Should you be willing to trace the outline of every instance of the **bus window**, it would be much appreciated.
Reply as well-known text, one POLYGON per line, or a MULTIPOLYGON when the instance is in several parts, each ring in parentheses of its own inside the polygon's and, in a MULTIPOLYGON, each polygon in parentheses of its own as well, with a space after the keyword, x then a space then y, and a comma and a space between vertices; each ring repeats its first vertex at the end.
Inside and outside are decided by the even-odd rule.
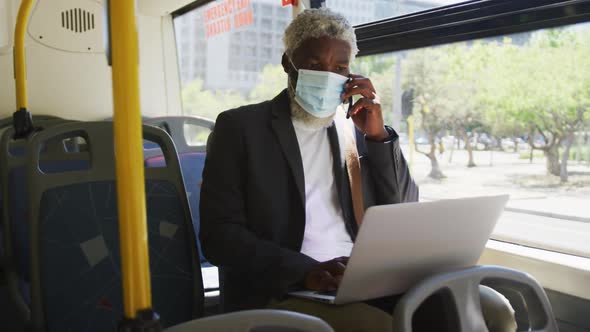
MULTIPOLYGON (((271 99, 286 87, 287 77, 280 64, 283 48, 281 36, 292 17, 292 7, 282 7, 280 1, 264 0, 235 1, 216 1, 175 18, 174 23, 176 36, 182 91, 183 114, 203 117, 214 120, 220 112, 239 106, 271 99)), ((198 141, 194 143, 200 145, 204 134, 195 136, 198 141)))
POLYGON ((418 12, 456 3, 463 2, 462 0, 426 0, 422 1, 406 0, 326 0, 326 6, 344 15, 352 25, 357 25, 379 20, 418 12))
POLYGON ((209 128, 188 123, 183 124, 184 134, 186 141, 189 146, 206 146, 207 140, 211 131, 209 128))
MULTIPOLYGON (((385 121, 399 132, 400 142, 412 164, 412 170, 421 187, 421 199, 430 200, 498 193, 511 193, 511 201, 495 232, 495 239, 577 255, 590 257, 590 244, 583 239, 590 234, 590 215, 582 203, 590 192, 589 108, 590 72, 590 27, 587 23, 406 51, 358 57, 352 65, 352 72, 370 77, 381 96, 385 121)), ((214 119, 219 112, 239 106, 271 99, 286 86, 286 77, 280 64, 283 45, 281 39, 284 27, 291 19, 290 9, 281 7, 277 1, 253 0, 243 8, 223 9, 224 1, 216 2, 175 18, 175 25, 181 76, 184 114, 214 119), (250 9, 253 15, 250 23, 246 14, 250 9), (245 22, 238 21, 236 14, 241 14, 245 22)), ((326 6, 335 8, 357 24, 460 2, 452 0, 421 2, 420 9, 405 1, 399 1, 378 10, 380 1, 327 0, 326 6)), ((189 133, 199 146, 207 134, 189 133)))
POLYGON ((590 257, 590 211, 587 207, 587 199, 590 195, 590 63, 590 23, 412 50, 357 58, 352 70, 371 78, 381 96, 386 121, 394 126, 400 134, 400 143, 412 165, 413 176, 420 184, 421 200, 428 200, 508 193, 511 199, 493 235, 494 239, 586 257, 590 257), (409 126, 415 128, 413 135, 408 133, 409 126))

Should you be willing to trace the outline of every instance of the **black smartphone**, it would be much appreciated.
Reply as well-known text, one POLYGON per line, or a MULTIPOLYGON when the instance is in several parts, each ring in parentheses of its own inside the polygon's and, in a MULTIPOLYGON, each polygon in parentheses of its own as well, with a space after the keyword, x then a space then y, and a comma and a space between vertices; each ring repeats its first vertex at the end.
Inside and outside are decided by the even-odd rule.
POLYGON ((352 109, 353 103, 353 98, 351 95, 348 99, 348 109, 346 115, 347 120, 349 117, 350 119, 350 113, 352 109))

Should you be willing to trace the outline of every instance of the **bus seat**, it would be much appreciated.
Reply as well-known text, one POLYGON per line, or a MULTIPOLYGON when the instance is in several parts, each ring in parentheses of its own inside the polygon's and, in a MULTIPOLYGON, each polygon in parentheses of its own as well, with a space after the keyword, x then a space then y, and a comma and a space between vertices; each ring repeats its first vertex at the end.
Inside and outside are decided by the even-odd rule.
POLYGON ((190 134, 186 133, 196 129, 198 131, 205 130, 206 135, 214 129, 214 121, 205 118, 193 116, 167 116, 165 117, 157 117, 144 120, 144 124, 155 126, 165 130, 171 137, 175 145, 178 154, 181 154, 189 152, 205 152, 205 142, 190 142, 187 138, 190 134))
MULTIPOLYGON (((200 192, 200 188, 202 180, 202 173, 206 157, 206 143, 194 145, 190 144, 187 138, 185 127, 191 127, 201 130, 212 131, 214 127, 214 122, 205 118, 186 116, 170 116, 168 117, 162 117, 152 118, 144 121, 143 123, 161 128, 170 134, 178 153, 185 186, 190 206, 194 228, 197 235, 197 244, 199 247, 200 259, 201 263, 207 263, 206 259, 202 254, 200 243, 198 237, 200 226, 200 214, 199 210, 200 192)), ((145 163, 146 167, 159 167, 163 165, 163 161, 156 149, 151 148, 144 151, 145 163)), ((144 150, 146 145, 144 142, 144 150)))
MULTIPOLYGON (((17 307, 21 307, 20 312, 23 312, 22 319, 26 319, 30 302, 29 287, 29 259, 30 247, 28 222, 26 217, 27 209, 27 180, 25 174, 28 146, 28 141, 23 139, 19 140, 12 140, 13 128, 6 128, 0 139, 0 202, 2 206, 1 213, 3 236, 3 245, 2 249, 7 263, 6 271, 9 290, 17 307)), ((87 163, 87 161, 73 161, 77 156, 64 153, 62 142, 51 142, 42 148, 42 168, 77 168, 82 167, 78 162, 87 163), (64 165, 59 165, 63 161, 69 161, 64 165)), ((48 117, 42 118, 34 124, 40 128, 47 128, 68 122, 69 120, 48 117)))
POLYGON ((320 319, 315 317, 294 312, 278 310, 248 310, 209 317, 185 323, 166 329, 165 332, 221 331, 228 332, 330 332, 334 331, 327 323, 320 319))
MULTIPOLYGON (((53 331, 74 330, 99 331, 112 330, 123 316, 119 239, 112 122, 91 122, 70 124, 47 129, 34 136, 31 142, 31 151, 36 151, 45 141, 79 134, 87 140, 91 167, 87 170, 70 172, 46 173, 39 171, 40 154, 32 154, 29 168, 31 243, 32 262, 31 267, 32 296, 31 317, 33 327, 39 331, 53 331)), ((153 308, 159 315, 163 327, 175 325, 202 316, 203 296, 201 271, 196 262, 198 255, 189 209, 177 155, 170 137, 162 130, 149 126, 143 126, 144 138, 158 144, 165 155, 166 167, 145 168, 147 217, 153 308)))
MULTIPOLYGON (((186 191, 190 207, 194 229, 197 236, 197 244, 199 248, 200 258, 201 263, 205 263, 207 260, 203 255, 201 249, 200 242, 198 238, 200 223, 199 203, 200 199, 200 188, 202 180, 202 174, 205 162, 206 154, 202 152, 187 152, 178 155, 186 191)), ((156 156, 145 159, 145 167, 161 167, 165 165, 164 157, 160 156, 156 156)))
MULTIPOLYGON (((482 315, 479 294, 479 285, 483 284, 503 293, 507 289, 518 292, 526 305, 526 314, 528 322, 527 331, 546 332, 557 332, 558 330, 551 306, 544 290, 533 277, 526 273, 512 269, 496 266, 478 266, 440 274, 427 278, 416 285, 405 294, 396 305, 393 318, 394 322, 394 331, 405 332, 411 332, 413 315, 417 309, 427 298, 436 293, 443 292, 448 295, 445 305, 455 309, 448 312, 456 311, 456 326, 451 330, 459 332, 488 332, 482 315)), ((520 331, 523 326, 518 326, 520 331)))
MULTIPOLYGON (((27 220, 28 207, 27 200, 28 191, 26 185, 27 181, 26 176, 26 159, 22 159, 23 164, 16 166, 9 170, 8 181, 8 192, 10 204, 8 211, 12 234, 12 243, 14 256, 17 269, 26 281, 30 280, 30 275, 29 271, 30 263, 30 231, 27 220)), ((89 168, 89 161, 86 153, 81 155, 79 160, 45 160, 40 163, 42 170, 48 172, 66 172, 85 169, 89 168)))
MULTIPOLYGON (((0 222, 0 267, 0 271, 4 269, 4 265, 6 264, 8 260, 5 256, 4 248, 5 236, 3 222, 0 222)), ((11 116, 6 118, 0 119, 0 136, 5 132, 11 128, 13 124, 13 117, 11 116)), ((39 121, 42 123, 47 120, 60 120, 56 117, 39 115, 40 116, 33 116, 34 121, 39 121)), ((10 151, 12 155, 23 155, 25 152, 24 147, 20 146, 12 147, 10 151)), ((3 207, 3 190, 1 190, 2 184, 0 177, 0 221, 4 218, 3 207)))

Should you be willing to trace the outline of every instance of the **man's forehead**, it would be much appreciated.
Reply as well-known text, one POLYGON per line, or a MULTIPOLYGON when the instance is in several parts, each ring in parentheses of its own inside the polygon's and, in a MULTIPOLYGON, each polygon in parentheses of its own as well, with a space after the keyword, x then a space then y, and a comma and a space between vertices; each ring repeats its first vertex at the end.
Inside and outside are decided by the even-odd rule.
POLYGON ((295 50, 294 55, 300 59, 313 59, 320 60, 326 57, 332 57, 338 61, 349 61, 351 56, 351 48, 348 42, 343 40, 329 37, 322 37, 318 38, 309 38, 302 42, 299 47, 295 50))

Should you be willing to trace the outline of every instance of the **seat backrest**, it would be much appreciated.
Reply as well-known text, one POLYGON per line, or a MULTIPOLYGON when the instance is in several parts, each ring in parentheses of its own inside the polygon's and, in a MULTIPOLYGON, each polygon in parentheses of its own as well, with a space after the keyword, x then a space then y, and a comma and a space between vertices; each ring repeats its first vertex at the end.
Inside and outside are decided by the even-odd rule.
MULTIPOLYGON (((205 162, 206 154, 202 152, 192 152, 179 154, 179 159, 186 191, 192 215, 192 221, 195 232, 197 236, 197 245, 199 249, 200 256, 200 260, 203 264, 206 260, 202 253, 198 237, 200 226, 199 204, 200 200, 200 189, 202 181, 202 174, 205 162)), ((165 164, 163 156, 156 156, 145 159, 145 163, 146 167, 160 167, 165 164)))
POLYGON ((526 302, 526 306, 529 325, 528 331, 547 332, 557 332, 558 330, 551 306, 544 290, 533 277, 526 273, 512 269, 496 266, 477 266, 461 270, 435 275, 420 282, 404 295, 395 307, 394 316, 394 330, 401 332, 412 332, 412 318, 417 309, 427 298, 436 293, 443 291, 450 296, 447 306, 454 306, 454 310, 444 310, 450 312, 455 311, 458 316, 458 325, 454 331, 463 332, 482 332, 487 331, 480 304, 479 285, 481 284, 489 286, 497 290, 508 289, 520 293, 522 299, 526 302))
MULTIPOLYGON (((31 150, 36 152, 43 143, 51 139, 81 136, 87 141, 91 167, 87 170, 57 173, 44 173, 39 170, 39 154, 33 153, 29 158, 31 229, 32 324, 35 329, 41 331, 87 330, 94 331, 112 330, 123 316, 115 166, 112 122, 91 122, 66 125, 45 130, 34 137, 31 143, 31 150)), ((143 126, 144 138, 159 145, 164 154, 165 167, 145 169, 146 183, 147 215, 153 309, 159 314, 163 327, 170 326, 201 316, 203 297, 201 272, 196 263, 198 255, 193 228, 177 155, 170 137, 162 130, 149 126, 143 126)))
MULTIPOLYGON (((200 190, 202 179, 202 173, 204 166, 206 155, 206 143, 210 133, 214 127, 214 122, 205 118, 186 116, 173 116, 169 117, 164 117, 152 118, 144 121, 145 124, 155 126, 163 129, 169 133, 173 140, 178 152, 181 167, 185 186, 192 214, 193 226, 197 235, 197 246, 199 247, 200 259, 202 263, 206 262, 206 258, 202 254, 200 243, 198 237, 200 226, 199 204, 200 200, 200 190), (198 132, 207 136, 197 145, 191 143, 187 140, 187 136, 191 136, 186 132, 201 128, 205 130, 198 132)), ((162 159, 157 149, 151 148, 144 151, 146 166, 158 166, 162 164, 162 159)))
MULTIPOLYGON (((30 246, 28 221, 26 216, 28 212, 27 203, 27 192, 26 163, 29 141, 25 139, 13 140, 14 128, 6 128, 0 139, 0 199, 3 236, 3 251, 7 264, 7 276, 9 287, 17 306, 24 306, 21 311, 27 311, 30 300, 28 291, 30 246)), ((41 167, 48 170, 75 169, 87 167, 88 161, 87 155, 73 154, 65 150, 65 144, 61 141, 51 141, 43 147, 41 163, 41 167)), ((52 127, 71 121, 60 119, 38 120, 35 124, 39 129, 52 127)))
POLYGON ((214 129, 214 121, 204 118, 192 116, 169 116, 167 117, 158 117, 145 120, 143 123, 164 129, 172 138, 176 147, 178 154, 181 154, 195 152, 206 152, 206 140, 209 133, 214 129), (187 136, 192 136, 196 134, 201 134, 205 137, 199 138, 197 144, 194 144, 193 140, 188 141, 187 136), (189 133, 195 128, 200 133, 189 133))
MULTIPOLYGON (((12 117, 8 117, 0 120, 0 137, 7 137, 3 139, 0 138, 4 143, 0 148, 0 168, 4 163, 6 167, 11 156, 11 155, 20 156, 24 155, 25 152, 24 145, 26 141, 22 140, 15 144, 13 144, 12 137, 14 131, 12 127, 13 123, 12 117), (8 149, 8 144, 11 144, 10 151, 8 149)), ((5 194, 3 188, 7 181, 0 176, 0 261, 5 262, 8 260, 4 249, 5 245, 5 236, 9 236, 11 235, 4 232, 4 202, 3 198, 5 194)), ((67 120, 62 120, 62 119, 50 116, 35 116, 33 120, 38 120, 40 126, 43 127, 54 125, 67 120)))

